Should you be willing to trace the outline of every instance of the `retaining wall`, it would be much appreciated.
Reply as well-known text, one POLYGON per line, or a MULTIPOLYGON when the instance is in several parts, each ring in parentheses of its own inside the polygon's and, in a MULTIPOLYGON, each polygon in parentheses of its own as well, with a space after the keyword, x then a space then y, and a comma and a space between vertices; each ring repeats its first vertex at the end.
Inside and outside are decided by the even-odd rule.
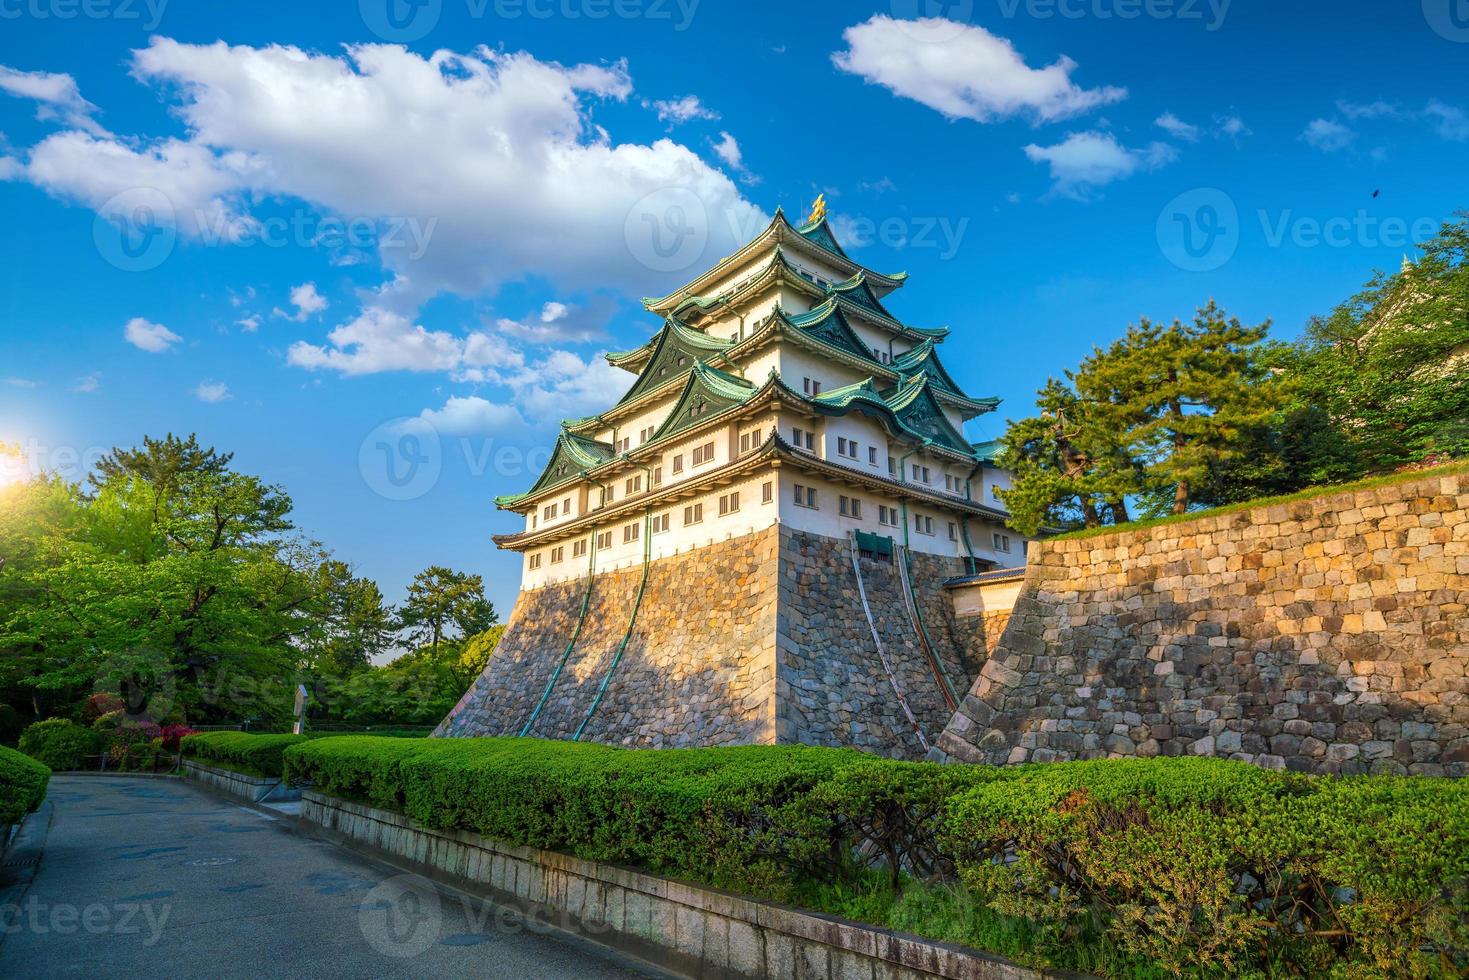
POLYGON ((938 754, 966 762, 1012 763, 1112 756, 1215 755, 1307 772, 1380 772, 1464 776, 1469 766, 1469 474, 1430 477, 1144 529, 1032 544, 1024 586, 1000 642, 940 740, 938 754))

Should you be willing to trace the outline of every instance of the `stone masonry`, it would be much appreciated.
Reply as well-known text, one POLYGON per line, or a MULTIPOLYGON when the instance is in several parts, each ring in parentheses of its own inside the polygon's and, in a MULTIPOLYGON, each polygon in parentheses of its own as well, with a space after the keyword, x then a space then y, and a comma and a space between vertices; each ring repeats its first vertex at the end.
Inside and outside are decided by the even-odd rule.
POLYGON ((1215 755, 1304 772, 1465 775, 1469 768, 1469 474, 1417 478, 1386 486, 1138 530, 1033 544, 1024 587, 1001 640, 942 736, 936 756, 974 762, 1011 763, 1114 756, 1215 755))
MULTIPOLYGON (((639 567, 595 575, 583 630, 527 735, 568 739, 590 714, 582 739, 626 746, 663 747, 788 743, 852 746, 899 758, 921 758, 925 750, 908 722, 878 655, 861 606, 847 542, 776 527, 654 562, 635 624, 620 663, 610 668, 627 631, 642 573, 639 567), (590 710, 604 679, 608 682, 595 711, 590 710)), ((521 593, 502 641, 485 670, 435 733, 444 736, 516 735, 525 726, 573 635, 589 583, 583 578, 521 593)), ((897 569, 891 562, 862 560, 863 575, 874 619, 902 691, 931 746, 951 715, 904 606, 897 569)), ((978 668, 963 657, 964 644, 941 584, 957 572, 957 563, 915 554, 912 575, 926 627, 958 697, 967 690, 978 668)))

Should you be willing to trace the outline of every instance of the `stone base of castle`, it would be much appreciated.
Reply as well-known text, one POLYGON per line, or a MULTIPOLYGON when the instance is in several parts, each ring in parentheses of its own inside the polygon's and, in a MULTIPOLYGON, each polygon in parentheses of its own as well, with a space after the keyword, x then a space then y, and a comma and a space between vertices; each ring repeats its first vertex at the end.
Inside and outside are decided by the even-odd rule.
POLYGON ((921 617, 943 671, 933 669, 903 599, 898 567, 890 562, 860 559, 863 583, 887 665, 883 663, 862 605, 848 541, 774 527, 652 563, 636 620, 632 619, 643 571, 637 567, 594 576, 588 601, 586 578, 544 587, 519 596, 509 627, 485 671, 437 730, 443 736, 519 735, 567 740, 584 724, 581 740, 637 747, 664 747, 794 743, 855 747, 898 758, 922 758, 951 717, 941 678, 962 698, 980 667, 964 651, 985 649, 978 622, 960 626, 942 584, 960 571, 957 561, 914 553, 911 575, 921 617), (633 627, 620 659, 613 664, 631 622, 633 627), (584 600, 588 610, 573 644, 584 600))

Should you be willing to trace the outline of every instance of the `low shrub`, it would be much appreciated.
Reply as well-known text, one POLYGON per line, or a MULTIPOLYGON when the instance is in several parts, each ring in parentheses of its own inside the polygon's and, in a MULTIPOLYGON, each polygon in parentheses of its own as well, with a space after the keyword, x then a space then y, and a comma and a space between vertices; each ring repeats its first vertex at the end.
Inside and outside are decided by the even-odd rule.
POLYGON ((51 771, 45 764, 21 752, 0 746, 0 827, 19 823, 26 814, 35 810, 45 797, 51 771))
POLYGON ((277 778, 282 777, 284 766, 283 755, 288 748, 306 741, 310 736, 286 734, 253 734, 235 731, 224 731, 184 736, 179 743, 181 754, 211 765, 216 765, 250 775, 277 778))
POLYGON ((403 813, 429 828, 469 830, 508 844, 538 847, 723 887, 998 951, 1034 964, 1121 976, 1208 975, 1458 976, 1469 964, 1469 782, 1393 777, 1310 778, 1217 759, 1111 760, 1000 768, 895 762, 844 750, 789 746, 649 751, 525 739, 390 739, 351 735, 297 744, 285 751, 287 779, 403 813))
POLYGON ((67 719, 51 718, 30 725, 21 735, 17 746, 21 752, 43 763, 53 771, 74 771, 89 768, 89 757, 94 756, 100 751, 100 739, 96 733, 67 719))

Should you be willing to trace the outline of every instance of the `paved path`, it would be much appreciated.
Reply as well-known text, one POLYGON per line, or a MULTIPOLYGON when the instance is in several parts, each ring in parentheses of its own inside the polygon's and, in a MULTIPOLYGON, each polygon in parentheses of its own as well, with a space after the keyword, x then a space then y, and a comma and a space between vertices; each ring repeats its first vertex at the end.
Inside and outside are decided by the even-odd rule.
POLYGON ((39 870, 17 907, 3 909, 6 934, 0 936, 0 978, 106 977, 449 977, 584 978, 637 976, 628 964, 561 934, 532 931, 494 907, 465 899, 290 829, 286 818, 266 816, 172 779, 59 776, 51 781, 52 820, 39 870))

